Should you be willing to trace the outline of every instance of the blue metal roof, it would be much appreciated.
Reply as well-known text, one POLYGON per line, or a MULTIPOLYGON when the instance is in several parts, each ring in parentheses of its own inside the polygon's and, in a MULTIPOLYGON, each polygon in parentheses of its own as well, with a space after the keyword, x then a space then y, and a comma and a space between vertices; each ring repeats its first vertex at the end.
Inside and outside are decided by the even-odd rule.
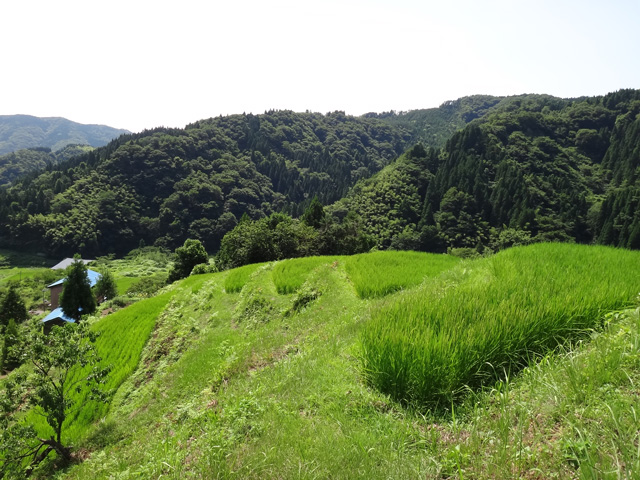
MULTIPOLYGON (((99 273, 89 269, 87 271, 87 275, 89 279, 90 283, 90 287, 94 287, 99 279, 103 276, 99 273)), ((66 277, 63 278, 47 286, 47 288, 50 288, 55 286, 60 285, 66 280, 66 277)))
POLYGON ((44 323, 58 319, 58 318, 66 322, 73 323, 75 323, 75 320, 65 315, 61 307, 59 307, 54 310, 48 315, 44 318, 42 320, 43 324, 44 323))

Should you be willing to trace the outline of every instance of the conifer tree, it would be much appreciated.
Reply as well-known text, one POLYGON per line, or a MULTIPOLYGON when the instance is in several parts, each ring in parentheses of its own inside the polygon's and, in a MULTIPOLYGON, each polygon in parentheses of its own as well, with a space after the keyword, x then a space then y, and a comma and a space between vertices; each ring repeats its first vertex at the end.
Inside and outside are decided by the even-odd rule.
POLYGON ((314 196, 309 206, 307 207, 302 216, 302 221, 308 225, 316 229, 320 227, 325 217, 324 209, 322 203, 319 201, 317 196, 314 196))
POLYGON ((101 278, 97 282, 95 287, 95 291, 96 297, 102 301, 113 298, 117 296, 117 286, 113 277, 113 276, 109 270, 105 270, 102 274, 101 278))
POLYGON ((67 268, 67 275, 61 295, 60 300, 60 306, 65 314, 77 321, 80 320, 81 316, 94 313, 96 309, 96 300, 91 289, 86 267, 80 259, 76 258, 72 264, 67 268))
POLYGON ((0 359, 0 372, 5 371, 16 369, 20 364, 19 355, 13 350, 19 343, 18 329, 14 320, 10 319, 4 335, 4 340, 2 352, 0 359))
POLYGON ((28 313, 24 302, 20 297, 15 286, 12 285, 0 305, 0 325, 8 325, 10 319, 13 319, 16 323, 20 323, 24 321, 28 318, 28 313))

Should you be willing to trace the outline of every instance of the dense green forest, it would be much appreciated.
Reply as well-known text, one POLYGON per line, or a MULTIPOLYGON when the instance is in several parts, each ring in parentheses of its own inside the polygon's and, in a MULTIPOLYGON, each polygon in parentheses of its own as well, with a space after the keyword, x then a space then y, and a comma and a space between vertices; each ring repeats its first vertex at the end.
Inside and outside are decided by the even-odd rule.
POLYGON ((640 90, 623 90, 600 97, 561 99, 544 95, 505 97, 474 96, 443 104, 439 109, 351 117, 340 112, 326 114, 274 111, 259 115, 235 115, 200 121, 181 129, 158 129, 121 137, 106 146, 21 178, 0 192, 1 243, 9 246, 17 243, 56 254, 82 252, 86 254, 123 253, 144 243, 174 248, 189 238, 199 238, 210 253, 222 248, 223 265, 234 266, 245 262, 314 254, 353 253, 374 247, 434 251, 457 249, 470 253, 497 250, 508 246, 550 240, 605 244, 633 248, 640 248, 639 124, 640 90), (297 242, 270 249, 264 247, 268 235, 297 242), (224 252, 245 252, 248 259, 224 257, 224 252), (309 210, 315 197, 316 215, 309 210))
POLYGON ((19 150, 0 156, 0 186, 7 186, 14 180, 30 172, 44 169, 51 164, 54 165, 65 161, 73 157, 92 150, 93 147, 86 145, 68 145, 57 151, 53 151, 48 147, 36 147, 19 150))
POLYGON ((14 151, 36 147, 47 147, 55 151, 61 150, 68 145, 74 144, 89 145, 95 147, 102 146, 122 134, 130 132, 126 130, 102 125, 90 125, 82 124, 58 117, 38 117, 27 115, 0 115, 0 156, 14 151))
POLYGON ((171 247, 179 246, 187 237, 200 238, 209 250, 216 250, 224 234, 234 228, 244 213, 254 220, 278 211, 298 216, 315 195, 327 204, 338 200, 360 179, 369 177, 397 158, 407 145, 409 134, 376 119, 354 118, 337 111, 326 115, 280 111, 259 115, 236 115, 197 122, 182 129, 160 129, 121 137, 105 147, 74 158, 70 161, 24 178, 0 193, 0 222, 6 225, 4 241, 28 242, 35 247, 58 253, 76 251, 93 254, 114 251, 121 253, 138 246, 140 241, 171 247))
POLYGON ((628 90, 601 97, 576 100, 563 100, 543 95, 512 99, 453 135, 441 150, 427 149, 417 146, 370 180, 361 183, 331 209, 354 211, 363 219, 364 232, 374 237, 378 247, 436 251, 448 248, 499 249, 506 246, 545 240, 591 242, 640 249, 640 214, 638 190, 640 91, 628 90))

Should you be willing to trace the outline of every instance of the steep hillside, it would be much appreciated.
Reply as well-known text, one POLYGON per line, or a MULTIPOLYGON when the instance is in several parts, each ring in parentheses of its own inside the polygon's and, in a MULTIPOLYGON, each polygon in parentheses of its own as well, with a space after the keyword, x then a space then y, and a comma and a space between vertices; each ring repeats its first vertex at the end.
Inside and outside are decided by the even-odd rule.
POLYGON ((61 150, 68 144, 89 145, 95 147, 102 146, 122 134, 130 133, 126 130, 100 125, 89 125, 81 124, 59 117, 47 117, 43 118, 26 115, 0 115, 0 155, 19 150, 37 147, 47 147, 55 151, 61 150))
POLYGON ((315 197, 330 209, 317 226, 322 241, 308 253, 352 253, 373 247, 437 251, 453 248, 497 250, 506 246, 549 240, 594 242, 638 249, 640 245, 640 219, 637 191, 639 90, 624 90, 601 97, 564 99, 543 95, 504 97, 474 96, 443 104, 439 109, 352 117, 336 111, 327 115, 279 111, 256 115, 237 115, 200 121, 181 129, 160 129, 121 137, 102 148, 22 179, 9 189, 0 189, 0 244, 27 247, 56 254, 126 252, 142 243, 174 248, 190 237, 200 239, 211 253, 219 249, 222 239, 245 219, 257 221, 278 212, 300 218, 315 197), (395 161, 408 148, 406 155, 395 161))
POLYGON ((564 100, 541 96, 516 97, 504 102, 454 135, 440 151, 415 148, 375 177, 356 186, 353 191, 332 209, 353 210, 363 218, 365 232, 374 237, 378 246, 436 251, 448 248, 497 248, 534 241, 555 240, 599 243, 640 249, 640 219, 637 190, 640 143, 638 137, 640 90, 627 90, 601 97, 573 100, 564 100))
MULTIPOLYGON (((638 253, 609 248, 550 244, 510 250, 486 259, 463 261, 441 255, 383 251, 359 256, 288 260, 193 277, 170 287, 165 293, 95 322, 103 357, 114 365, 116 392, 107 408, 87 399, 67 425, 65 442, 71 442, 82 460, 57 475, 64 478, 414 478, 571 478, 615 472, 620 478, 640 467, 637 427, 640 325, 637 311, 607 313, 637 304, 638 253), (436 391, 454 398, 437 408, 422 402, 435 392, 412 389, 408 395, 426 395, 414 402, 398 388, 386 395, 387 387, 402 387, 405 374, 415 382, 440 376, 448 382, 450 368, 463 366, 447 353, 465 355, 477 380, 454 392, 436 391), (493 321, 490 336, 467 332, 458 322, 471 320, 475 329, 493 321), (416 306, 429 312, 430 323, 419 322, 419 314, 403 329, 416 306), (381 368, 369 364, 371 358, 387 360, 395 353, 397 358, 381 368), (543 313, 544 322, 528 315, 533 310, 543 313), (474 300, 461 311, 460 297, 474 300), (374 341, 384 354, 371 356, 374 341), (598 287, 599 280, 609 285, 606 293, 598 287), (388 367, 401 370, 385 375, 388 367), (421 361, 410 353, 423 353, 421 361)), ((53 474, 54 461, 38 473, 41 478, 53 474)))

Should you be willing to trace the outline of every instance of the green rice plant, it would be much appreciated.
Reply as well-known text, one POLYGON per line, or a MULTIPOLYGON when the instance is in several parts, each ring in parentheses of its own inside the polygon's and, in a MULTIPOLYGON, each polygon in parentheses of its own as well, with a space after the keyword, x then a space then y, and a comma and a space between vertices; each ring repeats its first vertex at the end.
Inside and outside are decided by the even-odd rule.
POLYGON ((240 292, 251 276, 260 266, 265 265, 265 263, 261 263, 257 264, 251 264, 236 268, 229 271, 226 276, 224 284, 224 288, 227 293, 236 293, 240 292))
POLYGON ((346 270, 360 298, 371 298, 380 297, 402 289, 412 287, 419 284, 427 277, 435 276, 457 264, 461 259, 452 256, 409 251, 381 251, 351 256, 346 258, 346 270))
MULTIPOLYGON (((169 302, 174 292, 170 292, 139 302, 105 317, 91 327, 101 334, 96 341, 96 348, 101 358, 100 367, 111 366, 111 370, 103 387, 105 391, 114 392, 134 370, 138 364, 142 350, 154 326, 157 317, 169 302)), ((91 394, 86 388, 74 393, 73 402, 80 407, 70 412, 63 428, 63 442, 75 441, 83 435, 89 425, 97 419, 106 415, 109 405, 92 399, 91 394)), ((29 412, 31 422, 42 435, 47 435, 49 428, 45 421, 34 412, 29 412)), ((78 368, 73 374, 72 382, 76 378, 87 375, 88 371, 78 368)))
POLYGON ((468 389, 476 389, 510 375, 538 356, 601 325, 605 313, 633 304, 640 288, 640 253, 604 247, 557 244, 539 244, 506 250, 494 256, 462 265, 451 273, 432 280, 418 289, 399 296, 374 312, 362 335, 363 363, 365 376, 372 385, 399 400, 425 407, 448 407, 468 389))
POLYGON ((116 279, 116 284, 118 292, 121 295, 127 292, 130 287, 135 283, 139 281, 140 279, 136 277, 120 277, 116 279))
POLYGON ((315 256, 313 257, 308 257, 292 259, 281 261, 276 264, 272 272, 273 281, 277 291, 280 294, 288 294, 295 293, 303 284, 306 280, 310 272, 320 265, 326 264, 330 264, 336 261, 338 257, 315 256))

